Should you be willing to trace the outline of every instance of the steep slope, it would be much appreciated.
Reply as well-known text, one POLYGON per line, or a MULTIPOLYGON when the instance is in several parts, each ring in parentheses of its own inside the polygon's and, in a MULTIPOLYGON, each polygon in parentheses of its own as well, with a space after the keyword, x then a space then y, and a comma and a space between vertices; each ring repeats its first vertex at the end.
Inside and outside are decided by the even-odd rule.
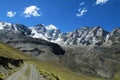
POLYGON ((10 30, 15 32, 19 32, 18 31, 27 35, 30 35, 31 34, 31 30, 29 28, 22 24, 15 24, 3 22, 0 22, 0 30, 10 30))
POLYGON ((19 66, 20 68, 23 63, 23 59, 25 59, 27 58, 23 55, 25 54, 21 55, 21 54, 18 50, 14 49, 9 46, 5 44, 0 42, 0 80, 1 80, 7 77, 19 69, 19 66))
POLYGON ((42 38, 43 39, 51 42, 57 40, 55 39, 59 39, 58 38, 61 33, 59 29, 58 29, 53 25, 52 24, 47 26, 44 26, 40 24, 38 25, 37 25, 33 27, 30 28, 32 32, 32 35, 30 35, 34 38, 42 38))
POLYGON ((109 34, 110 38, 109 36, 109 41, 113 42, 114 43, 119 43, 120 41, 120 28, 117 28, 115 29, 109 34))
POLYGON ((106 38, 106 36, 108 33, 108 32, 99 27, 95 27, 91 28, 87 27, 83 27, 83 28, 78 29, 70 33, 67 33, 63 35, 62 39, 62 41, 63 39, 62 44, 67 45, 101 45, 105 42, 106 38))
POLYGON ((120 44, 113 44, 108 47, 104 46, 77 46, 64 47, 64 48, 66 52, 64 56, 62 57, 61 62, 65 65, 72 69, 73 70, 78 72, 82 72, 86 74, 91 74, 99 76, 110 79, 111 80, 115 77, 116 73, 119 72, 120 68, 120 62, 119 64, 120 58, 120 53, 119 55, 120 48, 120 44))
POLYGON ((30 38, 32 37, 27 36, 24 34, 20 32, 16 32, 9 30, 1 30, 0 33, 0 40, 20 50, 28 54, 32 54, 32 55, 37 57, 35 58, 42 59, 49 59, 54 61, 55 60, 53 59, 58 60, 58 57, 56 56, 62 55, 66 52, 57 44, 53 43, 40 39, 30 38))
POLYGON ((106 43, 108 32, 99 27, 93 27, 91 28, 87 27, 83 27, 79 29, 76 29, 76 30, 72 32, 64 33, 62 34, 59 29, 55 28, 50 28, 50 29, 46 27, 45 27, 42 25, 36 25, 36 26, 31 28, 33 36, 32 34, 32 37, 37 38, 41 38, 51 42, 57 43, 61 45, 102 45, 105 41, 106 43))

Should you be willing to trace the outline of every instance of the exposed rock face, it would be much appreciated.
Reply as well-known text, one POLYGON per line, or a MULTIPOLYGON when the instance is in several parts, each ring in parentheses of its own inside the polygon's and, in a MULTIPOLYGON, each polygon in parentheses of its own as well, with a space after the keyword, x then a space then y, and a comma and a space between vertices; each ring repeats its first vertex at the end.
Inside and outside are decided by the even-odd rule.
POLYGON ((92 27, 94 28, 85 27, 78 29, 72 32, 62 34, 59 29, 48 29, 45 27, 41 25, 37 25, 37 26, 31 28, 32 32, 32 34, 35 34, 31 36, 35 38, 42 38, 51 42, 57 43, 61 45, 101 45, 106 41, 106 37, 108 33, 108 32, 99 27, 92 27))
POLYGON ((119 43, 120 41, 120 28, 116 28, 118 29, 114 29, 110 34, 110 36, 109 40, 115 43, 119 43))
POLYGON ((51 42, 56 40, 59 36, 60 32, 61 31, 54 26, 55 25, 50 25, 46 26, 46 27, 40 24, 38 25, 37 25, 33 27, 29 28, 32 30, 32 35, 30 35, 34 38, 39 38, 44 39, 51 42))
POLYGON ((103 29, 102 28, 98 26, 99 27, 83 27, 79 29, 74 30, 76 31, 65 33, 61 33, 59 29, 55 28, 53 28, 49 29, 42 25, 36 25, 36 26, 31 28, 32 34, 35 34, 30 36, 36 38, 41 38, 51 42, 58 43, 58 44, 66 46, 67 45, 82 45, 80 46, 85 45, 83 46, 92 45, 100 45, 105 44, 109 42, 113 43, 116 42, 118 43, 120 40, 120 28, 118 28, 112 31, 113 32, 108 32, 103 29))
POLYGON ((70 33, 65 34, 62 39, 63 40, 62 44, 67 45, 101 45, 105 42, 106 36, 108 33, 108 32, 99 27, 95 27, 91 28, 87 27, 83 27, 83 28, 78 29, 70 33))
POLYGON ((18 59, 20 60, 15 59, 2 57, 0 55, 0 66, 2 66, 7 69, 8 69, 10 68, 9 64, 16 66, 14 67, 19 67, 21 63, 22 65, 23 61, 23 60, 18 59))
POLYGON ((30 35, 31 33, 31 29, 30 29, 24 25, 22 24, 14 24, 2 22, 0 22, 0 30, 12 30, 10 31, 25 33, 23 34, 30 35))

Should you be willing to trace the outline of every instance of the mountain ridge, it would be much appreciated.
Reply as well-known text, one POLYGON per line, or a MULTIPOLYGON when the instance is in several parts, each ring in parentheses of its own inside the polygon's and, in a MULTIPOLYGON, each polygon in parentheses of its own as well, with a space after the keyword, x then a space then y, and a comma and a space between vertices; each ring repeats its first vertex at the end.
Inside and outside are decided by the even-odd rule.
POLYGON ((15 24, 3 22, 0 22, 0 30, 8 30, 19 31, 31 37, 36 38, 40 38, 48 41, 51 42, 66 46, 67 45, 80 45, 84 46, 91 45, 103 45, 104 43, 108 43, 109 41, 114 42, 112 41, 117 42, 119 42, 119 38, 118 40, 116 39, 118 41, 113 40, 114 37, 114 39, 118 37, 120 36, 115 34, 119 34, 120 28, 117 28, 112 31, 113 32, 109 32, 105 30, 99 26, 93 27, 82 27, 75 30, 71 32, 63 33, 59 30, 61 29, 56 28, 55 26, 51 24, 47 26, 45 26, 41 24, 36 25, 32 27, 28 27, 22 24, 15 24))

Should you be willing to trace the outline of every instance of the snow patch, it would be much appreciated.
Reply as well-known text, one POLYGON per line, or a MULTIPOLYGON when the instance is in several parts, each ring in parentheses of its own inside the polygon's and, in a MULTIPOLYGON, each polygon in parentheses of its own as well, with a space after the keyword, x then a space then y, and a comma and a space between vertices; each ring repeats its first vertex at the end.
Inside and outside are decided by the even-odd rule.
POLYGON ((50 30, 57 29, 56 26, 53 25, 53 24, 49 24, 51 25, 46 26, 46 29, 50 30))
POLYGON ((35 28, 30 27, 31 31, 32 30, 31 34, 32 32, 32 37, 35 38, 41 38, 45 40, 48 40, 45 36, 39 33, 35 30, 35 28))

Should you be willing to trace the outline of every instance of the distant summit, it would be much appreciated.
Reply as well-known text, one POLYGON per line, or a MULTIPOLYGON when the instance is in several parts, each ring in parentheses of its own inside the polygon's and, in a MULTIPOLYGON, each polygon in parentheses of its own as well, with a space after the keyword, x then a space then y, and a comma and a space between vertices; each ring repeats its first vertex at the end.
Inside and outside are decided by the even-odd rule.
POLYGON ((52 25, 54 24, 49 24, 51 25, 46 26, 46 29, 53 30, 53 29, 57 29, 56 26, 52 25))

